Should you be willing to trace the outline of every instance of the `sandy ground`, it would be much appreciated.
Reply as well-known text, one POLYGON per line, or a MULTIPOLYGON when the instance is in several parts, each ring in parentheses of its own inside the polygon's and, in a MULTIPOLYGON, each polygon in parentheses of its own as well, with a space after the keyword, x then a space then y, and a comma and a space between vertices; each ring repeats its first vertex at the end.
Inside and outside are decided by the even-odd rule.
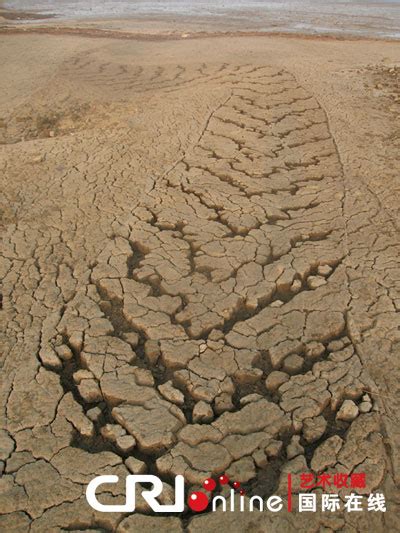
MULTIPOLYGON (((0 141, 2 328, 1 433, 0 530, 7 532, 113 531, 352 532, 398 532, 400 425, 400 370, 399 109, 399 43, 372 41, 346 41, 268 37, 236 37, 150 41, 58 35, 0 35, 0 141), (207 476, 225 473, 242 483, 248 495, 285 494, 287 472, 366 473, 367 487, 360 492, 384 492, 388 512, 334 513, 210 513, 152 517, 141 499, 135 515, 102 514, 92 511, 83 497, 87 483, 97 475, 147 472, 157 473, 166 483, 165 502, 172 476, 183 472, 188 483, 198 487, 207 476)), ((121 502, 122 482, 102 496, 106 502, 121 502)))

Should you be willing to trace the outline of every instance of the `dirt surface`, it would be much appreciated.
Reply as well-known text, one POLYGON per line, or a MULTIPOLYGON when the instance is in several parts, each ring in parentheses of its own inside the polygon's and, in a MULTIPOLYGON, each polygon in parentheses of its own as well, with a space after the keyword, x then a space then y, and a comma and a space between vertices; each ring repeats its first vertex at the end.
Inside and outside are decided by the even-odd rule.
POLYGON ((230 38, 152 42, 49 35, 1 35, 0 140, 2 327, 1 433, 0 530, 9 532, 110 531, 219 531, 398 532, 400 417, 399 311, 400 306, 399 171, 399 43, 328 41, 277 38, 230 38), (225 473, 241 482, 249 495, 285 494, 286 475, 309 471, 367 473, 366 494, 378 490, 386 494, 387 513, 207 513, 201 516, 151 516, 144 501, 138 500, 138 513, 131 515, 94 513, 84 499, 86 484, 98 474, 118 474, 122 482, 103 494, 103 502, 121 502, 125 474, 148 471, 164 480, 168 502, 172 476, 183 473, 188 484, 198 487, 207 476, 225 473))

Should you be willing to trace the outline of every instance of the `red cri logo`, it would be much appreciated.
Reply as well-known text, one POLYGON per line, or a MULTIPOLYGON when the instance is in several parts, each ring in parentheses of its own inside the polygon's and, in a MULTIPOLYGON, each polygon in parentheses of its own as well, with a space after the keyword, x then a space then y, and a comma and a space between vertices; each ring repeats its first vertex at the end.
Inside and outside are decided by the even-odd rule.
MULTIPOLYGON (((195 512, 201 512, 207 509, 209 505, 210 500, 208 495, 201 491, 196 491, 189 494, 187 503, 191 510, 195 512)), ((203 488, 211 494, 217 487, 217 482, 212 478, 207 478, 203 483, 203 488)), ((230 485, 230 481, 227 475, 223 474, 218 479, 219 485, 222 487, 226 485, 230 485)), ((231 486, 235 489, 239 491, 240 495, 244 495, 245 493, 244 489, 240 489, 241 485, 239 481, 234 481, 231 486)))

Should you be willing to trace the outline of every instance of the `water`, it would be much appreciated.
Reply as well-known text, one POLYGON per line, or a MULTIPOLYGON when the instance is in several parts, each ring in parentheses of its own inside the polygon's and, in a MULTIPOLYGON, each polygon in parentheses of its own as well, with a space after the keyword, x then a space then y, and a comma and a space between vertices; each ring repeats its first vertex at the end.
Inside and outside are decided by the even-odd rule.
POLYGON ((327 33, 396 38, 400 40, 400 0, 213 0, 151 0, 105 0, 101 1, 89 0, 16 0, 3 2, 5 9, 16 9, 44 14, 53 14, 62 20, 75 19, 123 18, 171 20, 178 22, 190 21, 195 23, 198 29, 206 31, 226 30, 314 33, 327 33))

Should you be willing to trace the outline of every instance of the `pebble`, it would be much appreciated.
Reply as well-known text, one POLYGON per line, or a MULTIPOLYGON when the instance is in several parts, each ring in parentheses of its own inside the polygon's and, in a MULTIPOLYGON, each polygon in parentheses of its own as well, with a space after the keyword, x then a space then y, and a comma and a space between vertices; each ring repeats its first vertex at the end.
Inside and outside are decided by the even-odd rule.
POLYGON ((354 420, 358 415, 359 414, 359 410, 356 404, 351 400, 345 400, 343 403, 336 416, 336 420, 340 420, 347 421, 349 422, 354 420))

